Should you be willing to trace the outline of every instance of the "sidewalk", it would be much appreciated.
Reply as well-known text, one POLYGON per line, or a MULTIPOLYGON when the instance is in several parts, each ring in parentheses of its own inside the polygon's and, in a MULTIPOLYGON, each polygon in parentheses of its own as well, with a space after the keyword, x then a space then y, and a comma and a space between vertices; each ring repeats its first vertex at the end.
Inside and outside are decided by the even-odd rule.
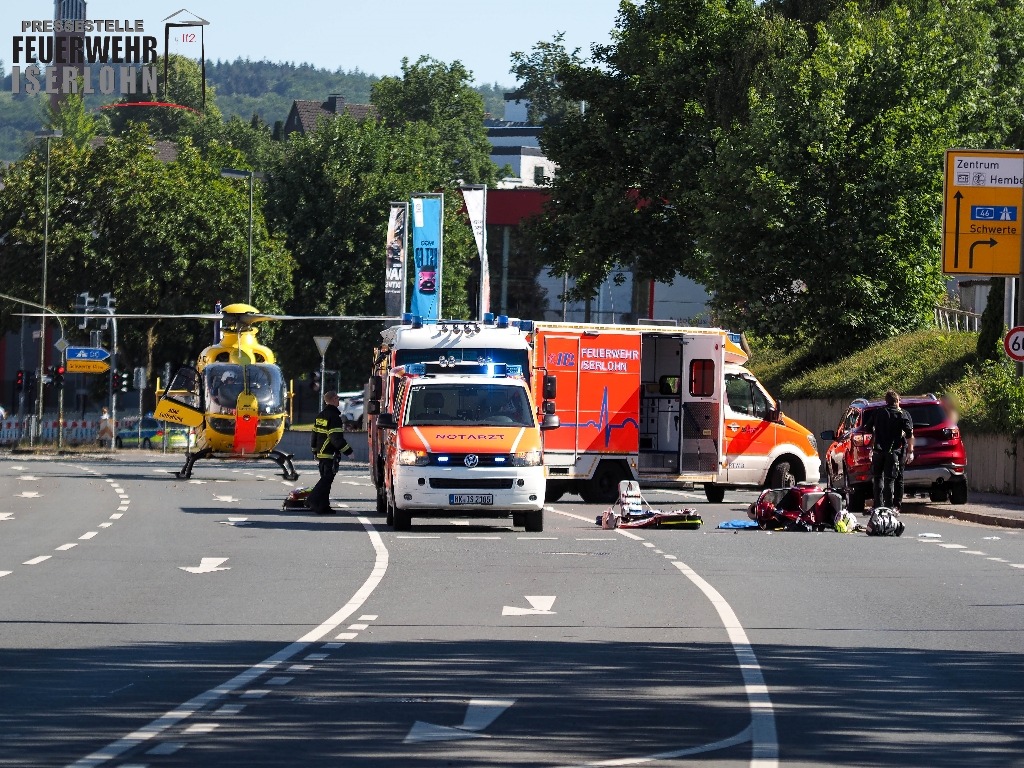
POLYGON ((1024 528, 1024 498, 1020 497, 970 491, 968 501, 965 505, 952 505, 947 502, 937 503, 918 498, 905 498, 902 507, 902 513, 955 519, 988 525, 1012 528, 1024 528))

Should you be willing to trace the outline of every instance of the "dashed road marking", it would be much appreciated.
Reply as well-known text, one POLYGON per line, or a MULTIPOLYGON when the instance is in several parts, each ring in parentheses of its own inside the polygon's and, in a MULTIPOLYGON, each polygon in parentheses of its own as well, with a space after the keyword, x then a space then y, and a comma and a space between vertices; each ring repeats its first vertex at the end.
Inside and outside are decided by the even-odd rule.
POLYGON ((29 560, 23 563, 23 565, 35 565, 43 562, 51 558, 51 555, 44 556, 39 556, 35 558, 29 560))

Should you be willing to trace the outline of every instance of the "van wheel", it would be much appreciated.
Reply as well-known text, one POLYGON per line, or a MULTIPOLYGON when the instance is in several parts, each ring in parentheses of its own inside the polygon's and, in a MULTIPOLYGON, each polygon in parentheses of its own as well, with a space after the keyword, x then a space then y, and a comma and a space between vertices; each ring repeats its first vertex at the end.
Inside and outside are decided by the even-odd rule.
POLYGON ((115 444, 116 448, 121 449, 123 446, 123 442, 121 438, 117 437, 116 439, 115 437, 115 444))
POLYGON ((526 532, 543 532, 543 510, 530 510, 525 513, 525 528, 526 532))
POLYGON ((584 502, 608 504, 615 502, 618 498, 618 483, 624 477, 620 467, 615 462, 602 462, 591 480, 580 484, 579 493, 584 502))
POLYGON ((151 440, 148 438, 144 438, 142 444, 142 448, 147 450, 151 448, 151 440))
POLYGON ((949 497, 950 503, 954 505, 961 505, 967 503, 968 493, 968 489, 966 481, 951 485, 949 497))
POLYGON ((378 487, 376 493, 376 514, 388 516, 388 508, 386 495, 383 487, 378 487))
POLYGON ((792 472, 788 461, 778 461, 772 468, 769 474, 769 488, 776 489, 792 487, 796 483, 796 479, 792 472))
POLYGON ((382 489, 385 498, 386 518, 386 524, 389 526, 394 527, 395 521, 395 507, 387 493, 386 489, 382 489))
POLYGON ((724 501, 725 487, 711 483, 704 483, 704 491, 708 502, 716 504, 724 501))
POLYGON ((407 531, 411 530, 411 514, 410 510, 395 507, 393 514, 393 529, 396 531, 407 531))
POLYGON ((558 502, 567 490, 565 482, 553 481, 547 481, 546 486, 544 500, 548 503, 558 502))

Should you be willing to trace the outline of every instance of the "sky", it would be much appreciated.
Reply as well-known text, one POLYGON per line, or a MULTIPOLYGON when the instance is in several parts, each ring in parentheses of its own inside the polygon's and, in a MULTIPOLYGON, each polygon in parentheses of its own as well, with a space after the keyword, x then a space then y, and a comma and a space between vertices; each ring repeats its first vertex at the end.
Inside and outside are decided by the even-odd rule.
MULTIPOLYGON (((297 3, 278 0, 189 0, 141 1, 113 0, 87 0, 88 19, 143 20, 146 34, 156 36, 163 49, 163 19, 184 8, 211 23, 205 29, 206 58, 214 61, 240 58, 309 64, 329 70, 360 71, 377 76, 400 75, 403 56, 413 62, 423 54, 449 64, 458 59, 471 71, 476 85, 494 84, 513 88, 517 82, 510 72, 512 51, 529 53, 537 42, 550 41, 558 32, 565 32, 564 45, 588 57, 591 43, 608 44, 616 19, 619 0, 392 0, 382 5, 372 0, 303 0, 297 3)), ((53 0, 0 0, 0 59, 9 73, 13 61, 12 38, 21 33, 22 20, 53 19, 53 0)), ((182 43, 170 50, 188 54, 189 45, 182 43)), ((199 44, 194 42, 194 58, 199 59, 199 44)))

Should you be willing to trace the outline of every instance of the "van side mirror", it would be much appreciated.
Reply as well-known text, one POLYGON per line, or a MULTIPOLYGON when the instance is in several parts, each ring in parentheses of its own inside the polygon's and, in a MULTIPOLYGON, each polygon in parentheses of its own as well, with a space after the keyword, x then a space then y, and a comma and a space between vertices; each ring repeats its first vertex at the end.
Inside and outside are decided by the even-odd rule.
POLYGON ((557 387, 557 377, 553 375, 545 375, 543 378, 543 399, 547 400, 551 400, 556 397, 557 387))
POLYGON ((560 420, 557 415, 551 413, 544 415, 540 428, 542 431, 546 431, 559 428, 560 426, 560 420))
POLYGON ((380 412, 380 404, 379 400, 368 400, 365 407, 367 415, 377 416, 380 412))
POLYGON ((381 429, 390 430, 394 430, 398 427, 397 422, 393 414, 385 412, 379 414, 376 420, 377 427, 381 429))
POLYGON ((555 413, 556 411, 555 403, 552 401, 544 401, 542 405, 542 412, 546 415, 550 415, 555 413))
POLYGON ((382 392, 382 377, 378 375, 373 375, 368 381, 368 400, 380 400, 382 392))
POLYGON ((782 411, 782 399, 776 399, 775 406, 769 410, 769 420, 775 422, 781 421, 782 411))
POLYGON ((821 432, 819 436, 821 440, 827 442, 831 442, 835 440, 836 434, 833 430, 826 430, 821 432))

